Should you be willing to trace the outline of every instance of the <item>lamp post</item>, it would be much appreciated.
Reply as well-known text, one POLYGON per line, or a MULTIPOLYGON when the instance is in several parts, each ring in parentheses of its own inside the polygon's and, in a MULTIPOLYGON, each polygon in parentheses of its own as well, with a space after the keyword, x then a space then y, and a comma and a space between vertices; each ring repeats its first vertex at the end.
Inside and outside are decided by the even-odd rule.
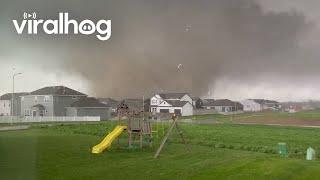
POLYGON ((14 112, 15 114, 14 109, 14 100, 15 86, 15 77, 22 74, 23 73, 14 73, 13 76, 12 81, 13 79, 12 84, 12 94, 11 109, 11 116, 14 116, 14 112))

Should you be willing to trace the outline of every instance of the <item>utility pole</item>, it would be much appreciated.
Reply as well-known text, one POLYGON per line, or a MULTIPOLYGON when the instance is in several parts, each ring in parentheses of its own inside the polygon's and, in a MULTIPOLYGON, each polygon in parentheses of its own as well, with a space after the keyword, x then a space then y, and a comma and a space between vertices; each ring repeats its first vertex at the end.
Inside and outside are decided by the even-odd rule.
POLYGON ((144 103, 145 99, 144 94, 143 96, 143 122, 145 119, 145 101, 144 103))
POLYGON ((15 115, 14 104, 14 100, 15 96, 14 98, 15 88, 15 76, 21 75, 23 73, 15 73, 13 74, 12 83, 12 93, 11 108, 11 116, 14 116, 15 115))

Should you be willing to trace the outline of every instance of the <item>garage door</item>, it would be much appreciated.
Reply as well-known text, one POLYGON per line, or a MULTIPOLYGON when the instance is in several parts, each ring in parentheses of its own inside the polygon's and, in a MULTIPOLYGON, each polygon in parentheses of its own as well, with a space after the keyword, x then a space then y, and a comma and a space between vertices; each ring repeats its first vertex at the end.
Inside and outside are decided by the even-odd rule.
POLYGON ((175 109, 174 112, 176 115, 181 115, 181 109, 175 109))
POLYGON ((169 109, 160 109, 160 113, 169 113, 169 109))

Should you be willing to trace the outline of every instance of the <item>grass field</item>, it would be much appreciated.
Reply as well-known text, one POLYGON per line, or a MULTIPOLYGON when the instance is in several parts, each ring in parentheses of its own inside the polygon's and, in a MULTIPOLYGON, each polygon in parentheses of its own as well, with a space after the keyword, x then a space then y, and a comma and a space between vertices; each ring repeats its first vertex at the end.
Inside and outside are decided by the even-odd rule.
POLYGON ((232 115, 212 114, 197 115, 191 116, 183 117, 184 119, 201 120, 215 120, 219 122, 228 123, 230 123, 238 120, 245 121, 255 120, 256 121, 275 120, 279 120, 283 121, 288 120, 297 120, 306 121, 319 120, 320 122, 320 110, 314 110, 312 111, 301 111, 296 113, 280 112, 261 112, 247 113, 243 113, 232 115))
POLYGON ((305 149, 311 145, 318 153, 320 149, 320 129, 314 128, 282 127, 255 125, 245 125, 223 124, 210 125, 180 124, 189 142, 190 152, 186 151, 185 146, 181 144, 177 134, 173 133, 169 141, 158 159, 153 159, 153 155, 164 131, 169 126, 165 124, 157 125, 160 138, 154 137, 154 148, 146 148, 142 150, 126 148, 126 135, 121 136, 121 150, 113 146, 111 150, 98 155, 90 154, 90 148, 101 140, 116 124, 107 122, 96 124, 79 124, 50 126, 37 126, 29 130, 22 131, 0 132, 0 179, 135 179, 320 179, 320 161, 305 161, 305 149), (287 142, 289 153, 289 158, 280 158, 277 153, 277 142, 287 142))

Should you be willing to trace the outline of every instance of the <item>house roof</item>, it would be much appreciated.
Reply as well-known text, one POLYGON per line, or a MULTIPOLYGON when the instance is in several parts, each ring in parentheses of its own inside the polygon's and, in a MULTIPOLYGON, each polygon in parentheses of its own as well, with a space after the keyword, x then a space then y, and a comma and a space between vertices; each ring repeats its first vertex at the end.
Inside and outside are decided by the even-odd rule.
POLYGON ((193 101, 200 100, 202 99, 199 97, 191 97, 191 98, 193 101))
MULTIPOLYGON (((9 93, 5 94, 1 96, 0 95, 0 100, 11 100, 12 98, 12 93, 9 93)), ((22 93, 14 93, 14 96, 17 97, 28 95, 30 93, 24 92, 20 92, 22 93)))
POLYGON ((58 95, 62 96, 67 95, 82 96, 86 96, 86 94, 84 94, 75 90, 69 88, 64 86, 51 86, 49 87, 45 87, 37 90, 30 93, 32 95, 58 95))
POLYGON ((37 109, 41 110, 45 110, 45 107, 41 104, 37 104, 31 107, 39 108, 37 109))
POLYGON ((189 102, 187 101, 173 100, 166 100, 166 102, 167 102, 173 106, 174 107, 182 107, 189 102))
POLYGON ((180 99, 185 95, 187 94, 188 96, 188 93, 161 93, 159 94, 161 98, 166 99, 180 99))
POLYGON ((202 102, 203 102, 203 106, 213 106, 214 100, 215 99, 203 99, 202 102))
POLYGON ((92 108, 97 107, 101 108, 102 107, 110 107, 108 106, 107 105, 100 102, 99 101, 98 99, 91 97, 85 97, 71 104, 71 107, 90 107, 92 108))
POLYGON ((248 100, 253 100, 255 102, 259 104, 266 104, 270 103, 274 104, 278 104, 279 102, 271 100, 263 99, 250 99, 248 100))
POLYGON ((119 102, 111 98, 98 98, 98 100, 102 103, 114 108, 118 106, 119 102))
POLYGON ((213 106, 235 106, 235 105, 237 102, 232 101, 228 99, 216 99, 215 101, 214 99, 213 106))

